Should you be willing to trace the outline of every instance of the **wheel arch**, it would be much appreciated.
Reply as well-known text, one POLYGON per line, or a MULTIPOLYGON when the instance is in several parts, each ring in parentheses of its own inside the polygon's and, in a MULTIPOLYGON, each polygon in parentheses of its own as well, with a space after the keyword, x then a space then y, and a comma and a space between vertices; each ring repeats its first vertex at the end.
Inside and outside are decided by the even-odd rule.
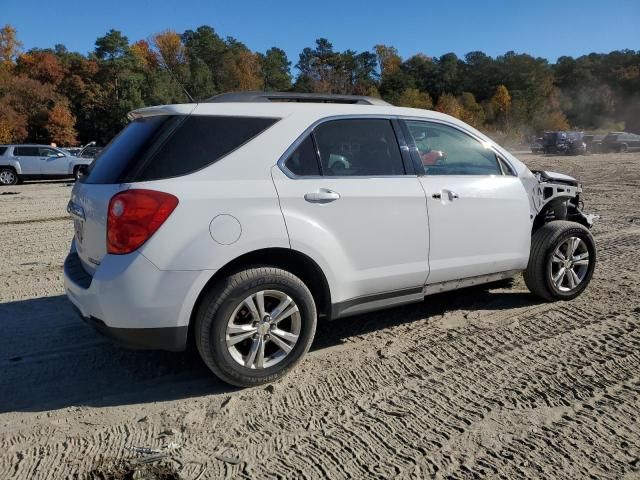
POLYGON ((193 337, 194 320, 201 303, 207 292, 217 281, 229 275, 248 268, 270 266, 289 271, 301 279, 310 290, 316 304, 318 315, 322 317, 329 317, 331 310, 331 296, 330 287, 326 276, 318 264, 309 256, 299 251, 281 247, 273 247, 255 250, 244 254, 230 261, 212 275, 199 292, 190 314, 189 321, 189 343, 193 337))
POLYGON ((22 173, 21 167, 19 163, 19 162, 11 160, 10 161, 2 164, 0 164, 0 168, 9 168, 13 170, 17 175, 21 175, 22 173))

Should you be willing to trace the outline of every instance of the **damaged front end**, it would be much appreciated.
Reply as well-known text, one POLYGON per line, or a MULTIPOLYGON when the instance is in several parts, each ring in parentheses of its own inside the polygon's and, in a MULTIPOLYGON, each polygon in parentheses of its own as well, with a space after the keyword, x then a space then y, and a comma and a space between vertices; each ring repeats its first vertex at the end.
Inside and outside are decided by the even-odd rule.
POLYGON ((555 220, 565 220, 577 222, 588 228, 592 227, 596 216, 591 214, 584 214, 583 209, 584 205, 581 199, 582 185, 574 178, 560 173, 538 170, 531 171, 538 180, 538 184, 532 191, 532 201, 536 214, 533 225, 533 231, 537 230, 542 224, 555 220))

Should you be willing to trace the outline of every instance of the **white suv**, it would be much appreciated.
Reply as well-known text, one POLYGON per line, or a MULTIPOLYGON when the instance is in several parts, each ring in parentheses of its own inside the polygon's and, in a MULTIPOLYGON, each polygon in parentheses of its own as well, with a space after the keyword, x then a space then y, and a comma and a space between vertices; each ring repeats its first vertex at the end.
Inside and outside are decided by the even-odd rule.
POLYGON ((93 159, 76 157, 60 149, 44 145, 0 145, 0 185, 13 185, 27 179, 67 178, 72 176, 77 179, 86 172, 93 159))
POLYGON ((144 108, 130 113, 131 123, 114 139, 73 190, 68 209, 75 221, 75 237, 65 264, 65 292, 85 320, 110 337, 130 347, 181 350, 193 341, 207 365, 220 378, 235 385, 248 386, 269 382, 285 374, 305 355, 312 342, 318 318, 333 319, 422 300, 426 295, 512 277, 523 271, 529 290, 546 300, 571 300, 585 289, 593 274, 596 257, 594 241, 588 230, 592 217, 581 213, 580 186, 572 177, 548 172, 532 172, 512 155, 475 129, 449 116, 431 111, 393 107, 379 100, 362 97, 291 94, 237 93, 217 96, 205 103, 144 108))

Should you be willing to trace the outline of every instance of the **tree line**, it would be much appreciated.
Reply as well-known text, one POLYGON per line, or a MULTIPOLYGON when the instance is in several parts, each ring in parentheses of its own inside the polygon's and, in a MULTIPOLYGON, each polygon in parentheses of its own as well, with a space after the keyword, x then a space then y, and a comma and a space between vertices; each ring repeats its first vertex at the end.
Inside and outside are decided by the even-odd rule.
POLYGON ((126 112, 143 106, 200 101, 221 92, 253 90, 313 92, 378 96, 396 105, 437 110, 454 116, 492 134, 521 137, 545 130, 566 129, 619 129, 640 130, 640 51, 624 50, 606 54, 594 53, 577 58, 561 57, 554 65, 545 59, 510 51, 494 58, 480 51, 470 52, 462 58, 451 52, 435 58, 422 53, 403 59, 393 46, 375 45, 371 51, 336 51, 329 40, 322 38, 302 50, 294 66, 282 49, 274 47, 263 53, 251 51, 245 44, 232 37, 223 38, 209 25, 180 33, 168 30, 132 43, 119 31, 111 30, 95 41, 95 49, 87 55, 70 51, 63 45, 24 51, 14 28, 7 24, 0 31, 0 143, 30 142, 72 145, 93 140, 104 145, 126 124, 126 112))

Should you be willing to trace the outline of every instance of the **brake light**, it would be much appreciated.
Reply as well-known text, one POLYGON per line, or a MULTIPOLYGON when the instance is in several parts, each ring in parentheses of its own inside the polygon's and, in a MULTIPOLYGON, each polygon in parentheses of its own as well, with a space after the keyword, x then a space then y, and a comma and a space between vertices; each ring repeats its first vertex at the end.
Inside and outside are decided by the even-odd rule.
POLYGON ((107 222, 107 252, 111 254, 125 254, 133 252, 147 241, 169 217, 178 204, 178 199, 169 193, 140 189, 131 189, 115 195, 110 199, 107 222))

